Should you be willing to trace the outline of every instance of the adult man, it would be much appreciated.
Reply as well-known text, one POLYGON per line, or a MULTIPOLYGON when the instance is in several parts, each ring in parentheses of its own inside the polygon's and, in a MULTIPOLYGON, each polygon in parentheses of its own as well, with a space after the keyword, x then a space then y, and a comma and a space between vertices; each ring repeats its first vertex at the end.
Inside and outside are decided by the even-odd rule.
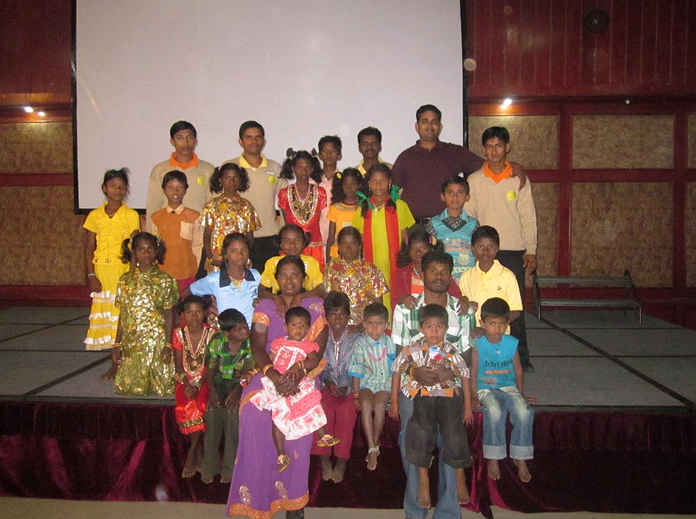
POLYGON ((484 160, 462 146, 450 143, 440 142, 439 137, 442 130, 441 111, 432 104, 420 106, 416 112, 416 121, 415 128, 420 138, 415 145, 403 151, 395 161, 392 171, 394 184, 402 188, 402 199, 407 202, 417 222, 422 225, 427 225, 429 218, 441 213, 445 207, 440 197, 440 187, 444 181, 458 173, 462 172, 466 175, 481 168, 484 160))
POLYGON ((361 130, 357 135, 358 145, 358 149, 363 158, 356 167, 364 177, 367 171, 374 165, 378 163, 386 163, 391 169, 392 165, 382 160, 379 155, 382 149, 382 135, 379 129, 370 126, 361 130))
POLYGON ((253 205, 261 221, 262 228, 254 231, 254 242, 250 255, 251 262, 254 268, 262 272, 266 261, 271 257, 278 255, 278 247, 275 241, 275 236, 279 229, 274 207, 281 167, 279 163, 267 158, 261 153, 266 144, 265 131, 262 125, 255 121, 251 120, 242 123, 239 129, 239 138, 238 142, 243 151, 239 157, 226 161, 234 163, 247 170, 250 182, 250 189, 243 194, 253 205))
POLYGON ((211 197, 209 186, 209 180, 214 170, 214 165, 199 159, 195 152, 197 144, 197 133, 195 127, 188 121, 178 121, 170 127, 170 142, 175 150, 169 159, 154 166, 150 175, 147 194, 146 209, 146 224, 148 232, 152 230, 152 223, 151 218, 154 213, 167 206, 167 199, 162 188, 162 181, 166 173, 173 170, 182 171, 186 176, 189 187, 186 196, 186 206, 200 213, 206 203, 211 197))
MULTIPOLYGON (((470 356, 469 334, 472 325, 469 314, 459 315, 459 300, 447 293, 453 267, 453 260, 451 256, 443 252, 430 251, 422 257, 424 292, 413 297, 417 300, 413 311, 403 304, 396 305, 393 320, 392 341, 400 347, 409 345, 422 337, 418 321, 418 308, 428 304, 437 304, 446 308, 448 313, 448 327, 445 340, 454 345, 469 364, 470 356)), ((413 412, 413 401, 401 393, 399 402, 401 425, 399 440, 402 456, 402 461, 407 477, 407 484, 404 497, 404 511, 407 518, 414 519, 424 519, 428 511, 419 506, 418 497, 418 467, 405 460, 405 433, 407 424, 413 412)), ((460 507, 457 501, 455 470, 439 459, 438 500, 433 517, 439 519, 457 519, 461 517, 460 507)), ((425 366, 413 369, 411 376, 424 386, 429 386, 438 382, 454 378, 453 372, 440 365, 436 368, 425 366)), ((438 438, 438 446, 441 446, 441 438, 438 438)))

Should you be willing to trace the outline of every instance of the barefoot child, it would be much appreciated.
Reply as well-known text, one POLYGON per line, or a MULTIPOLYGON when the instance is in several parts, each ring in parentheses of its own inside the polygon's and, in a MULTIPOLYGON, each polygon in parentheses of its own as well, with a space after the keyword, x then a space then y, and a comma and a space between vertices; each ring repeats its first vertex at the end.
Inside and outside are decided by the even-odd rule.
POLYGON ((131 240, 124 240, 122 248, 122 261, 128 265, 134 257, 135 267, 120 277, 115 304, 120 310, 116 339, 111 352, 112 362, 119 367, 113 380, 115 393, 129 395, 148 395, 153 393, 159 396, 173 395, 175 389, 174 368, 169 341, 171 337, 174 308, 180 297, 175 279, 158 269, 158 263, 163 261, 165 253, 164 243, 148 232, 137 233, 131 240), (128 246, 131 241, 132 251, 128 246))
POLYGON ((501 298, 490 298, 481 307, 481 324, 486 334, 475 340, 471 364, 472 375, 471 380, 473 407, 477 408, 482 405, 484 410, 483 437, 483 456, 487 461, 488 477, 494 480, 501 479, 498 460, 506 458, 506 419, 509 411, 512 425, 510 448, 510 456, 517 467, 520 480, 526 483, 532 479, 525 460, 533 458, 533 449, 532 436, 534 410, 526 402, 533 400, 523 396, 524 376, 517 348, 519 340, 505 333, 509 323, 510 309, 507 303, 501 298))
POLYGON ((283 375, 301 378, 296 394, 285 397, 280 395, 272 381, 267 376, 262 379, 264 389, 255 394, 250 401, 260 410, 270 410, 273 422, 272 429, 273 440, 278 454, 277 463, 278 472, 282 472, 289 467, 291 460, 285 453, 285 439, 294 440, 318 431, 320 438, 316 445, 320 447, 332 447, 340 441, 325 433, 324 426, 327 422, 325 414, 321 406, 321 393, 315 386, 314 379, 307 377, 307 370, 304 366, 304 360, 316 361, 320 350, 316 342, 305 339, 311 325, 311 316, 308 310, 300 306, 290 308, 285 315, 285 327, 288 337, 278 337, 272 342, 270 356, 273 364, 268 366, 283 375))
POLYGON ((439 430, 443 443, 440 454, 444 462, 455 468, 457 499, 459 504, 467 504, 469 500, 464 469, 472 464, 464 423, 470 425, 473 421, 470 393, 469 370, 463 358, 452 344, 445 342, 445 336, 448 326, 448 314, 445 308, 436 304, 429 304, 418 309, 418 317, 422 338, 411 345, 404 347, 398 355, 393 365, 391 405, 389 412, 391 417, 397 419, 399 415, 398 399, 402 375, 412 368, 427 365, 433 367, 440 365, 454 372, 461 385, 453 380, 438 383, 432 386, 423 386, 408 375, 402 391, 407 397, 414 399, 413 415, 408 422, 406 433, 406 459, 419 467, 419 505, 426 509, 431 508, 428 470, 431 464, 439 430))
MULTIPOLYGON (((128 271, 128 266, 120 260, 122 241, 136 234, 140 229, 140 220, 137 212, 125 205, 124 200, 128 193, 128 171, 124 168, 119 170, 110 170, 105 173, 101 188, 107 200, 102 206, 90 212, 84 224, 85 232, 85 259, 87 282, 92 300, 92 304, 89 317, 89 328, 84 342, 88 350, 110 349, 116 337, 119 310, 114 304, 118 283, 121 276, 128 271)), ((100 378, 113 379, 117 366, 113 364, 100 378)))
POLYGON ((395 347, 390 337, 385 334, 388 323, 388 312, 386 307, 379 303, 373 303, 365 307, 363 323, 365 332, 356 345, 349 369, 352 380, 353 391, 356 408, 360 409, 363 428, 368 444, 368 452, 366 460, 368 470, 375 470, 377 466, 377 459, 380 453, 379 440, 384 426, 386 407, 389 400, 391 388, 391 364, 395 356, 395 347))
POLYGON ((204 417, 206 431, 204 441, 204 456, 201 471, 201 481, 209 484, 219 472, 221 483, 230 483, 233 472, 238 443, 239 404, 242 384, 249 381, 253 375, 253 360, 249 344, 249 329, 243 314, 235 309, 228 309, 221 312, 218 317, 220 331, 214 334, 208 345, 205 361, 205 379, 209 388, 207 407, 204 417), (225 438, 221 465, 219 454, 219 444, 224 431, 225 438))
POLYGON ((202 297, 190 295, 179 303, 179 311, 186 325, 175 329, 172 338, 172 348, 174 356, 176 373, 174 377, 177 382, 175 397, 175 415, 180 431, 190 439, 190 447, 182 474, 183 479, 194 475, 202 460, 202 449, 201 436, 205 429, 204 420, 208 397, 208 384, 204 377, 205 371, 205 359, 208 342, 213 334, 212 328, 204 322, 209 304, 202 297))

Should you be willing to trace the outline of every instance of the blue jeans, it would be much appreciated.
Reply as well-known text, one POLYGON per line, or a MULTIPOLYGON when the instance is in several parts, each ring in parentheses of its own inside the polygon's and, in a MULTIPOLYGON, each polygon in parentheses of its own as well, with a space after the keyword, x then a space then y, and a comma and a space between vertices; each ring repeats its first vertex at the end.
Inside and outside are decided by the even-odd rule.
POLYGON ((534 409, 529 406, 516 388, 509 387, 504 390, 498 389, 487 390, 487 394, 479 399, 484 409, 483 436, 483 457, 487 459, 504 459, 507 453, 506 444, 506 418, 509 411, 512 428, 510 447, 510 457, 514 459, 525 460, 533 458, 533 443, 532 438, 534 409))
MULTIPOLYGON (((407 461, 405 457, 406 448, 405 443, 407 424, 413 413, 413 401, 400 392, 399 405, 401 425, 399 440, 402 461, 407 480, 404 498, 404 512, 407 517, 413 519, 425 519, 429 511, 420 507, 418 503, 418 494, 419 482, 418 467, 407 461)), ((457 499, 455 469, 444 463, 440 455, 438 471, 438 499, 432 519, 461 519, 461 509, 457 499)), ((437 447, 442 450, 442 437, 438 432, 437 447)))

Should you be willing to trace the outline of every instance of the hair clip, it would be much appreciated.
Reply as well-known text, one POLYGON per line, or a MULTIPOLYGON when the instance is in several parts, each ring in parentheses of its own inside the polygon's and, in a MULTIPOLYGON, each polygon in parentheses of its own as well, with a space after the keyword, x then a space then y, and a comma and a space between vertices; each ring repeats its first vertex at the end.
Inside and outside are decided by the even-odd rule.
POLYGON ((311 154, 313 157, 317 157, 318 154, 315 148, 312 148, 311 153, 311 154))
POLYGON ((338 171, 335 175, 339 180, 342 179, 342 174, 339 172, 338 171))
POLYGON ((455 174, 455 177, 465 178, 465 174, 464 172, 460 172, 455 174))
POLYGON ((292 148, 288 148, 286 151, 286 158, 292 159, 293 157, 294 159, 295 152, 292 148))

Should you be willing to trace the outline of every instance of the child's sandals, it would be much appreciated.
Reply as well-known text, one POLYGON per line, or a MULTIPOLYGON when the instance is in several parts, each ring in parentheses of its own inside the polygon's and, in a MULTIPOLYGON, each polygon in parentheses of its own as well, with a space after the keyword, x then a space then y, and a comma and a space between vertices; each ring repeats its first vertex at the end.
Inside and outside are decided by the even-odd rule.
POLYGON ((341 441, 337 438, 329 434, 324 434, 317 442, 317 447, 332 447, 336 445, 341 441))
POLYGON ((284 471, 289 467, 291 462, 289 457, 284 454, 278 456, 277 461, 277 468, 279 473, 283 472, 284 471))
POLYGON ((377 446, 368 448, 368 454, 364 461, 366 461, 368 470, 375 470, 377 465, 377 458, 380 453, 380 449, 378 445, 377 446), (374 457, 370 456, 374 453, 374 457))

